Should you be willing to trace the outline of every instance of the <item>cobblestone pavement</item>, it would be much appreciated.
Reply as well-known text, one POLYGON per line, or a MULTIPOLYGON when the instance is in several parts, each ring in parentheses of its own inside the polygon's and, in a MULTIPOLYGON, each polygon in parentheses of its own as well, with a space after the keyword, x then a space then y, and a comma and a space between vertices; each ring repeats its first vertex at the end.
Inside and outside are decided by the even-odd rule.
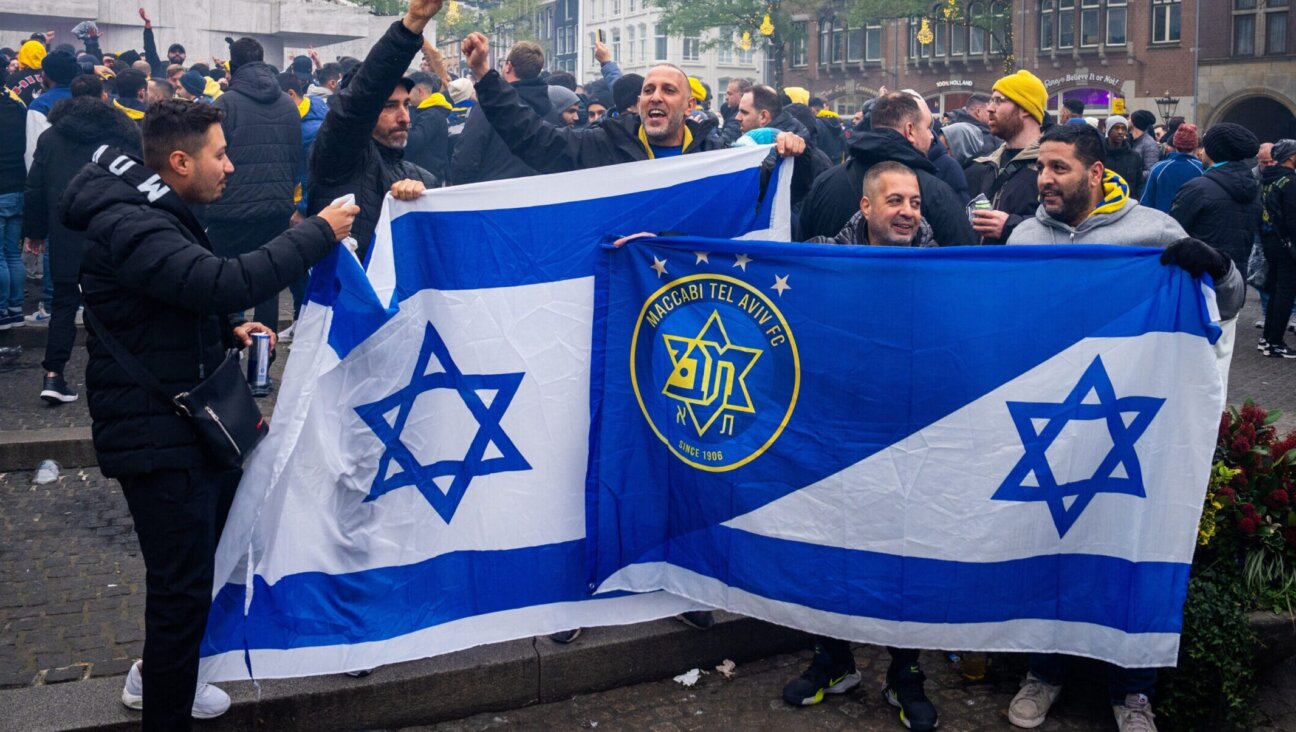
MULTIPOLYGON (((776 730, 783 732, 847 730, 866 732, 893 732, 904 729, 896 714, 880 695, 888 660, 885 650, 862 645, 854 652, 865 681, 855 690, 811 708, 792 708, 781 701, 780 692, 786 682, 800 673, 809 661, 809 653, 776 656, 736 668, 735 678, 726 680, 713 671, 690 689, 670 680, 628 686, 601 693, 577 696, 566 701, 476 716, 435 725, 406 728, 401 732, 475 732, 487 730, 628 730, 658 732, 691 732, 697 730, 776 730)), ((1010 657, 982 683, 966 682, 941 654, 928 652, 921 659, 929 678, 925 689, 940 713, 940 730, 951 732, 1016 729, 1007 722, 1006 708, 1018 687, 1023 665, 1021 657, 1010 657)), ((1044 732, 1115 731, 1112 713, 1106 705, 1100 670, 1091 663, 1072 676, 1040 731, 1044 732)), ((1296 730, 1296 660, 1290 660, 1262 680, 1260 730, 1296 730)))

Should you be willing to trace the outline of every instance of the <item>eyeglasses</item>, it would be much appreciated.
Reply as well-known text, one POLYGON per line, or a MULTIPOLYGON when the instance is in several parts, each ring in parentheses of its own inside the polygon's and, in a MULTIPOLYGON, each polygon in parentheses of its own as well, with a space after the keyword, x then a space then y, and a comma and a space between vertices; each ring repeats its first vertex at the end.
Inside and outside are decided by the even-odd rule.
POLYGON ((997 95, 992 95, 988 101, 987 106, 997 106, 1012 101, 1005 97, 997 95))

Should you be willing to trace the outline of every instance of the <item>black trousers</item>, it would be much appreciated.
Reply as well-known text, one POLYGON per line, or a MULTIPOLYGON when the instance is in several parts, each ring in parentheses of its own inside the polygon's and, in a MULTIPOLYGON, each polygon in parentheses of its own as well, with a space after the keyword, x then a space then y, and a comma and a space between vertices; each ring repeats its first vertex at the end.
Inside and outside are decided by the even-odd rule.
MULTIPOLYGON (((223 257, 234 257, 254 251, 289 229, 289 216, 273 219, 241 221, 212 221, 206 232, 216 254, 223 257)), ((279 292, 272 297, 255 305, 253 319, 277 332, 279 328, 278 318, 279 312, 279 292)))
MULTIPOLYGON (((816 649, 820 650, 830 658, 833 666, 854 669, 855 665, 853 654, 848 641, 824 636, 814 636, 816 649)), ((918 663, 920 653, 919 649, 904 649, 887 647, 891 659, 887 674, 888 682, 893 681, 896 675, 908 667, 918 663)))
POLYGON ((1264 339, 1270 344, 1284 344, 1284 335, 1293 304, 1296 300, 1296 257, 1293 252, 1285 247, 1279 237, 1272 235, 1264 235, 1261 240, 1268 267, 1268 287, 1270 294, 1265 315, 1264 339))
POLYGON ((145 643, 143 653, 142 677, 145 694, 143 725, 144 730, 188 730, 198 674, 200 643, 205 630, 212 596, 215 551, 242 471, 201 468, 122 477, 120 481, 135 525, 146 569, 145 643))
POLYGON ((81 304, 81 294, 76 281, 62 282, 56 280, 53 284, 53 301, 44 360, 41 365, 46 371, 62 374, 70 358, 76 335, 75 315, 81 304))

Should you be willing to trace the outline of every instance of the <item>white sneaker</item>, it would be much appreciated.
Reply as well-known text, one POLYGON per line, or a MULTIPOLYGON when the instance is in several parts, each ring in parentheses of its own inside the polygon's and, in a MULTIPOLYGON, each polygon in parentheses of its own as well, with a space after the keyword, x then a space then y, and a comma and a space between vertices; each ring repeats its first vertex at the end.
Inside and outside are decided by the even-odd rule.
POLYGON ((1291 332, 1296 333, 1296 315, 1293 315, 1289 320, 1287 330, 1291 332))
POLYGON ((1263 318, 1255 321, 1254 326, 1255 328, 1260 329, 1264 328, 1265 321, 1263 318))
MULTIPOLYGON (((231 702, 229 696, 222 690, 210 684, 198 683, 190 716, 196 719, 209 719, 221 716, 229 709, 231 702)), ((140 670, 142 661, 136 661, 128 672, 121 698, 122 702, 126 707, 137 710, 143 710, 143 685, 140 670)))
POLYGON ((43 303, 40 303, 36 311, 29 315, 25 316, 24 321, 28 323, 47 323, 51 317, 45 309, 43 303))
POLYGON ((1062 686, 1048 684, 1028 673, 1019 690, 1012 700, 1008 710, 1009 721, 1015 726, 1028 729, 1037 727, 1045 721, 1049 710, 1061 692, 1062 686))
POLYGON ((280 343, 287 343, 292 341, 295 324, 295 322, 277 334, 277 341, 280 343))
POLYGON ((1128 694, 1124 704, 1112 708, 1120 732, 1156 732, 1156 727, 1153 719, 1154 715, 1152 711, 1147 696, 1142 694, 1128 694))

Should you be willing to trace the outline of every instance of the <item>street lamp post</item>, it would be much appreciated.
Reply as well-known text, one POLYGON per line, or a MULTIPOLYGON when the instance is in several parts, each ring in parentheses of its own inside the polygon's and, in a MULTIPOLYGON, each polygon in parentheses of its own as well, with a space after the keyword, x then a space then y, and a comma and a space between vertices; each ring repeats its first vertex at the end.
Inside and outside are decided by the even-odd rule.
POLYGON ((1170 96, 1168 90, 1164 92, 1163 96, 1154 100, 1162 117, 1164 122, 1168 123, 1170 119, 1174 114, 1181 99, 1170 96))

